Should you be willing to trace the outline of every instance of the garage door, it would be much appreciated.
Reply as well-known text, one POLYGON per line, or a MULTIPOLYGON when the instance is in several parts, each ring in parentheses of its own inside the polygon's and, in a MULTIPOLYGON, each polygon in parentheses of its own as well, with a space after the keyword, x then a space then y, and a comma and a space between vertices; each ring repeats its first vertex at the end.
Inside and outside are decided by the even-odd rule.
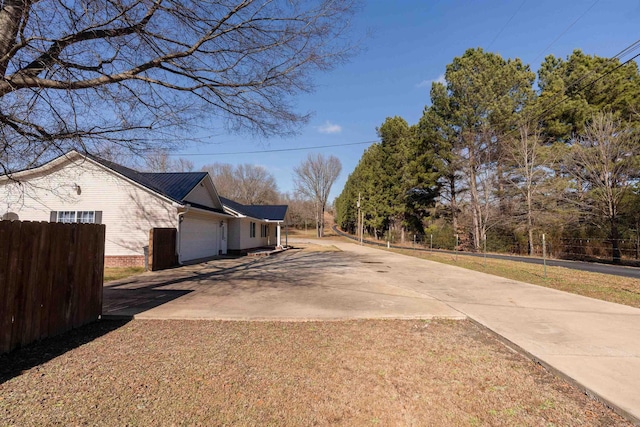
POLYGON ((204 219, 185 215, 184 219, 180 227, 180 248, 180 261, 187 261, 201 258, 205 258, 218 255, 219 246, 219 221, 214 218, 208 219, 204 219))

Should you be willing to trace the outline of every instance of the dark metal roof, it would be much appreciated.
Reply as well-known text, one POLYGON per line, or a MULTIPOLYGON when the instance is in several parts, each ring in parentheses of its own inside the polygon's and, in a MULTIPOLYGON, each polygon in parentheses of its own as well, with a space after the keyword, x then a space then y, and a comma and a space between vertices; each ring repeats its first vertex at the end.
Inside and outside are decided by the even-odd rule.
POLYGON ((183 200, 188 194, 207 174, 207 172, 191 172, 169 173, 146 173, 140 172, 90 154, 84 154, 89 158, 145 187, 146 187, 178 203, 183 203, 183 200))
POLYGON ((180 173, 140 173, 157 188, 161 190, 163 194, 171 198, 182 201, 196 185, 202 181, 206 177, 207 173, 205 172, 184 172, 180 173))
POLYGON ((230 209, 243 215, 258 219, 274 221, 284 221, 288 207, 287 205, 244 205, 229 199, 222 197, 220 197, 222 204, 230 209))

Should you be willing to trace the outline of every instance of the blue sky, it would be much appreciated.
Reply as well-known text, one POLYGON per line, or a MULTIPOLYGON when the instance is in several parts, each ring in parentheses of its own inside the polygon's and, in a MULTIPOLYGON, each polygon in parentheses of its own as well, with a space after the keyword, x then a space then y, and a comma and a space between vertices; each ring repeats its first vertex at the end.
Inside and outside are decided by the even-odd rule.
POLYGON ((208 163, 218 162, 235 164, 246 163, 261 165, 269 169, 276 178, 280 192, 293 191, 293 168, 314 152, 335 155, 342 161, 343 169, 331 192, 331 201, 341 192, 348 175, 355 167, 368 144, 355 143, 377 140, 376 129, 388 116, 401 116, 411 124, 416 124, 429 100, 429 92, 432 81, 442 78, 446 65, 469 48, 480 47, 499 54, 505 58, 520 58, 535 71, 546 55, 551 54, 565 58, 575 49, 600 56, 612 56, 640 38, 640 0, 513 0, 459 1, 443 0, 403 1, 364 0, 362 9, 354 19, 354 38, 362 39, 362 51, 345 64, 330 72, 315 76, 316 91, 296 98, 296 109, 302 112, 313 112, 312 120, 295 137, 286 138, 255 139, 250 136, 203 131, 199 136, 210 143, 194 145, 175 154, 192 160, 197 169, 208 163), (300 148, 341 144, 352 144, 339 147, 296 151, 222 155, 220 153, 300 148))

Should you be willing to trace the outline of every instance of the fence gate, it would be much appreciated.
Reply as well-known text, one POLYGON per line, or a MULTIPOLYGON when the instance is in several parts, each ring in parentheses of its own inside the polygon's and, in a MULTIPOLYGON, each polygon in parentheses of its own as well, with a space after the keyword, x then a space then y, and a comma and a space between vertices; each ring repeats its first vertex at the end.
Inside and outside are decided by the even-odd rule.
POLYGON ((149 243, 149 270, 154 271, 171 268, 178 265, 178 261, 176 252, 177 232, 176 228, 154 228, 150 230, 149 243))
POLYGON ((72 224, 20 221, 0 221, 0 355, 46 337, 53 336, 97 320, 102 312, 102 297, 104 254, 105 226, 96 224, 72 224))

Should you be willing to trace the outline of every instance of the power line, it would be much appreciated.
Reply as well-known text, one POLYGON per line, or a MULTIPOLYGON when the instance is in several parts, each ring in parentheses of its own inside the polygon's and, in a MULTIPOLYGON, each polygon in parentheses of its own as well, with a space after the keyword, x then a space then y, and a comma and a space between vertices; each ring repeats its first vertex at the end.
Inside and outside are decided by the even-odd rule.
POLYGON ((330 148, 351 146, 369 144, 380 142, 375 140, 373 141, 367 141, 348 143, 323 145, 303 147, 275 149, 257 150, 251 151, 207 153, 178 154, 170 154, 170 156, 178 156, 182 157, 191 156, 216 156, 229 155, 252 154, 257 154, 279 152, 300 151, 324 148, 330 148))
MULTIPOLYGON (((605 61, 601 66, 575 79, 566 86, 565 91, 566 92, 575 87, 579 83, 595 74, 599 73, 612 63, 605 61)), ((617 59, 620 60, 626 55, 632 53, 640 48, 640 39, 639 39, 619 52, 610 59, 613 60, 617 59)), ((554 98, 560 95, 556 95, 548 102, 553 102, 554 98)), ((632 61, 635 57, 631 58, 632 61)))
MULTIPOLYGON (((576 89, 576 93, 577 92, 581 91, 593 85, 615 71, 637 58, 640 57, 640 53, 636 54, 636 55, 625 61, 603 74, 601 76, 587 84, 584 85, 576 89)), ((542 118, 548 112, 553 108, 558 105, 570 98, 570 95, 565 95, 564 97, 544 110, 537 118, 536 116, 536 121, 542 118)))
POLYGON ((560 35, 558 36, 546 47, 533 59, 532 63, 537 62, 541 56, 563 36, 579 21, 601 0, 595 0, 588 9, 584 11, 581 15, 562 31, 560 35))
POLYGON ((517 9, 511 16, 500 30, 489 44, 487 47, 487 52, 491 47, 514 18, 522 8, 527 1, 528 0, 523 0, 519 7, 517 9))

